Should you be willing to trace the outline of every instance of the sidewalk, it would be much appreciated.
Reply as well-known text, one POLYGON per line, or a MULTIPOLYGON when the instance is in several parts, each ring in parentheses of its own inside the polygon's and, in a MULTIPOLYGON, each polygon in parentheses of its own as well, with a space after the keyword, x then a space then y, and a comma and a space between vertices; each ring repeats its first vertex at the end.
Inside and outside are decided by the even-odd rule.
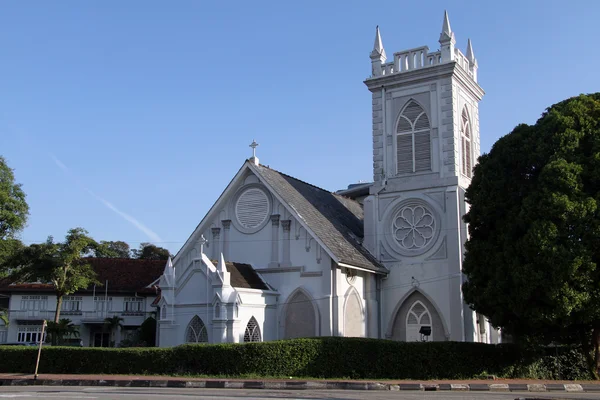
POLYGON ((423 391, 501 391, 552 392, 600 392, 600 381, 551 381, 529 380, 463 380, 399 381, 308 380, 294 379, 220 379, 158 376, 126 375, 75 375, 39 374, 38 379, 34 380, 33 374, 16 374, 0 373, 0 386, 24 386, 33 385, 56 386, 107 386, 130 387, 165 387, 188 388, 270 389, 310 390, 389 390, 396 391, 400 390, 423 391))

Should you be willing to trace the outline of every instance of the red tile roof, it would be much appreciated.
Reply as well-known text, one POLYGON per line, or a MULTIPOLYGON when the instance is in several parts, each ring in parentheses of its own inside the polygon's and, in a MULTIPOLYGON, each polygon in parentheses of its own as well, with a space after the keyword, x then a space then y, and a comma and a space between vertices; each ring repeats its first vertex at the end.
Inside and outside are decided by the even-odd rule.
POLYGON ((151 306, 156 307, 160 301, 162 296, 161 297, 160 288, 159 291, 158 295, 151 304, 151 306))
MULTIPOLYGON (((103 286, 97 285, 96 292, 104 292, 106 283, 108 283, 107 289, 109 293, 140 293, 157 294, 157 288, 146 288, 151 284, 161 277, 166 261, 160 260, 123 259, 113 258, 89 258, 85 260, 89 262, 97 274, 97 279, 103 286)), ((6 280, 0 281, 0 292, 37 291, 52 291, 52 285, 36 283, 12 284, 6 280)), ((92 292, 94 288, 93 285, 86 289, 78 291, 78 293, 92 292)))

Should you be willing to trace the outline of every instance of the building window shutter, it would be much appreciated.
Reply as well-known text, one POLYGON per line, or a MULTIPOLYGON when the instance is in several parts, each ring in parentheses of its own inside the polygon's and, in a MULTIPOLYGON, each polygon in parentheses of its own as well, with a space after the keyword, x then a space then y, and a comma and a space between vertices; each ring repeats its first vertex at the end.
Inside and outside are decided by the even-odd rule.
POLYGON ((406 173, 413 172, 413 152, 412 135, 405 134, 403 135, 398 135, 397 140, 397 167, 398 173, 406 173))
POLYGON ((471 143, 472 142, 468 141, 466 143, 466 156, 467 176, 470 177, 471 177, 472 172, 471 155, 471 143))
POLYGON ((413 100, 410 100, 404 108, 399 117, 396 129, 397 173, 402 174, 431 170, 431 148, 430 125, 427 115, 421 106, 413 100))
POLYGON ((462 144, 461 148, 462 152, 462 173, 470 178, 472 175, 472 155, 471 140, 472 138, 469 118, 468 113, 466 107, 463 110, 461 117, 461 140, 462 144))
POLYGON ((417 133, 416 132, 414 136, 415 140, 415 171, 427 171, 431 169, 431 160, 430 139, 430 135, 429 130, 425 132, 417 133))

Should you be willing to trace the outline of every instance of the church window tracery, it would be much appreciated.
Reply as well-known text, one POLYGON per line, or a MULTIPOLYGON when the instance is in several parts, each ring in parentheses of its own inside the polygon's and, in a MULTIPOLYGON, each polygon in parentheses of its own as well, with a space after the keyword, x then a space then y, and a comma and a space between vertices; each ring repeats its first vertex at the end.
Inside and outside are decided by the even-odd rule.
POLYGON ((254 317, 252 317, 248 323, 244 334, 244 342, 259 342, 261 341, 261 337, 259 325, 254 317))
MULTIPOLYGON (((429 311, 421 301, 416 301, 408 312, 406 319, 406 341, 416 341, 427 340, 427 337, 422 337, 420 332, 422 327, 427 327, 432 328, 431 317, 429 311)), ((431 330, 428 337, 432 337, 432 333, 431 330)))
POLYGON ((207 332, 206 327, 203 321, 196 315, 192 319, 189 324, 186 331, 186 343, 208 343, 208 336, 207 332))
POLYGON ((424 171, 431 171, 431 165, 430 124, 426 113, 420 105, 415 101, 411 99, 404 108, 399 117, 396 130, 396 145, 397 167, 397 173, 400 174, 424 171))

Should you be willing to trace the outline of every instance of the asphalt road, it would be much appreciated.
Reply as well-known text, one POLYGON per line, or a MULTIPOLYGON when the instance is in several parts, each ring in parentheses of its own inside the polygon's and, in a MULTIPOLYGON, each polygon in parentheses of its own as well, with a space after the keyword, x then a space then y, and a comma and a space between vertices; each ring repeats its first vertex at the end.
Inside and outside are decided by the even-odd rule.
POLYGON ((256 390, 212 389, 144 388, 82 387, 0 387, 0 400, 5 398, 26 399, 96 399, 100 400, 117 399, 137 400, 154 399, 175 399, 186 400, 205 399, 228 400, 252 400, 257 399, 280 400, 299 399, 322 400, 355 400, 366 399, 371 400, 406 399, 433 400, 450 399, 473 400, 477 399, 492 400, 525 399, 537 400, 542 399, 599 399, 598 393, 583 393, 579 394, 565 393, 527 393, 455 392, 409 392, 387 391, 306 391, 256 390))

